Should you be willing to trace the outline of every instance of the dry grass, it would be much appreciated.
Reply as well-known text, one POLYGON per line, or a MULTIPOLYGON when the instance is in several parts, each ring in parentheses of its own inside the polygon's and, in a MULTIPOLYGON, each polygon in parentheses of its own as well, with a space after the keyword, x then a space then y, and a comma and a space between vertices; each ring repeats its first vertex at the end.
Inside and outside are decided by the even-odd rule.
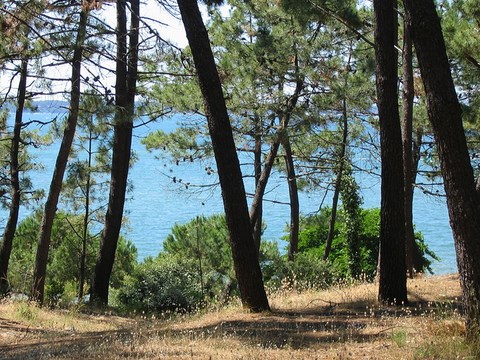
POLYGON ((361 284, 353 286, 339 286, 322 292, 308 291, 300 294, 291 290, 269 295, 273 313, 247 314, 237 304, 227 308, 170 320, 121 318, 114 316, 95 316, 74 312, 48 311, 22 303, 0 303, 0 359, 42 359, 46 358, 71 359, 222 359, 383 359, 475 359, 480 352, 463 341, 464 329, 459 300, 460 292, 457 275, 413 279, 409 284, 411 305, 398 308, 383 306, 376 302, 376 288, 374 284, 361 284))

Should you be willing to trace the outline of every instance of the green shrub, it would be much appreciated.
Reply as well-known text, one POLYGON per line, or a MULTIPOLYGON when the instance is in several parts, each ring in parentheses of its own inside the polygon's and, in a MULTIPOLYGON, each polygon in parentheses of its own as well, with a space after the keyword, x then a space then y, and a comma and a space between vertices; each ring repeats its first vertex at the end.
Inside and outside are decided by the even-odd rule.
POLYGON ((231 295, 232 291, 236 288, 236 281, 233 267, 233 263, 229 241, 229 234, 224 215, 213 215, 209 217, 200 216, 193 219, 187 223, 183 224, 175 224, 163 244, 163 253, 190 261, 195 268, 198 275, 197 277, 200 285, 203 288, 205 296, 211 300, 220 298, 224 300, 231 295))
MULTIPOLYGON (((238 293, 230 247, 228 240, 228 231, 224 216, 218 215, 207 217, 198 217, 183 225, 175 225, 164 243, 164 253, 182 259, 190 261, 196 271, 198 284, 204 291, 206 301, 218 301, 225 302, 230 297, 238 293)), ((299 253, 294 262, 288 261, 287 256, 281 253, 276 242, 270 242, 262 241, 259 256, 259 260, 265 285, 272 291, 285 286, 291 287, 300 291, 309 288, 322 289, 339 280, 341 272, 329 262, 324 262, 315 252, 299 253)), ((308 238, 316 242, 318 232, 325 229, 311 227, 312 235, 308 238)), ((301 246, 306 249, 304 242, 301 246)))
MULTIPOLYGON (((65 212, 58 212, 53 224, 45 285, 45 301, 50 305, 66 305, 73 301, 72 293, 73 289, 78 289, 80 260, 81 239, 77 234, 81 234, 82 224, 82 218, 65 212)), ((23 220, 19 225, 15 235, 9 269, 9 278, 10 286, 13 291, 28 294, 33 280, 33 272, 38 240, 38 234, 40 227, 41 213, 37 212, 23 220)), ((116 260, 112 271, 111 282, 111 287, 119 287, 127 273, 131 272, 136 261, 137 251, 132 243, 120 237, 116 254, 116 260)), ((85 276, 86 286, 88 287, 88 281, 92 276, 100 243, 99 237, 90 235, 87 244, 86 271, 85 276)))
POLYGON ((167 255, 161 255, 156 258, 148 258, 142 263, 136 266, 132 274, 126 277, 124 285, 118 289, 117 296, 117 301, 121 309, 125 311, 132 311, 148 313, 177 312, 187 312, 197 309, 202 303, 202 295, 197 270, 193 262, 175 256, 167 255))
MULTIPOLYGON (((359 263, 359 267, 362 277, 372 280, 376 272, 378 256, 378 248, 380 232, 380 209, 363 209, 360 213, 359 230, 356 238, 358 242, 355 246, 358 250, 358 254, 353 258, 349 252, 351 248, 348 243, 347 236, 346 227, 344 223, 344 215, 342 211, 338 211, 335 227, 331 250, 328 259, 342 277, 347 278, 352 277, 351 271, 352 267, 350 261, 355 257, 359 263)), ((328 224, 331 212, 328 208, 319 214, 301 219, 301 230, 299 236, 299 253, 308 254, 313 257, 322 258, 324 253, 328 232, 328 224)), ((419 271, 423 272, 427 271, 431 272, 430 266, 433 260, 439 260, 436 256, 427 246, 424 241, 422 234, 417 232, 415 235, 418 251, 415 261, 415 268, 419 271)))
POLYGON ((293 262, 288 260, 286 256, 280 257, 270 265, 271 270, 267 272, 265 266, 263 267, 265 283, 266 287, 271 291, 275 291, 283 288, 294 289, 298 291, 302 291, 311 289, 316 290, 324 289, 338 282, 341 278, 341 274, 329 261, 324 261, 313 254, 307 253, 298 253, 293 262))

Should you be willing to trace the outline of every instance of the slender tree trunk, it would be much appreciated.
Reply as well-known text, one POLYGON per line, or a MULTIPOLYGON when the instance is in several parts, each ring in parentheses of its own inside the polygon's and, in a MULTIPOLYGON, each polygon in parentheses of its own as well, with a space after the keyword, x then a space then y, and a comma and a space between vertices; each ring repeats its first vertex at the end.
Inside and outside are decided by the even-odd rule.
MULTIPOLYGON (((423 130, 421 127, 417 127, 415 131, 415 140, 412 136, 413 143, 412 141, 412 186, 411 190, 412 194, 411 196, 413 200, 415 187, 419 164, 421 157, 421 148, 423 141, 423 130)), ((423 263, 423 254, 418 244, 414 240, 413 255, 412 253, 413 268, 418 271, 422 269, 423 263)))
POLYGON ((300 214, 300 209, 298 191, 297 183, 292 151, 289 137, 286 135, 283 142, 283 147, 285 151, 285 159, 288 183, 290 203, 290 227, 289 236, 290 234, 288 257, 288 261, 294 261, 295 256, 298 251, 299 232, 300 214))
POLYGON ((256 187, 254 197, 251 204, 249 212, 250 220, 252 225, 255 226, 260 216, 262 208, 263 199, 267 184, 279 149, 281 141, 281 136, 277 133, 273 143, 271 146, 262 171, 256 182, 256 187))
MULTIPOLYGON (((324 251, 323 260, 327 260, 330 252, 334 236, 334 232, 337 212, 339 196, 340 195, 342 180, 345 165, 348 134, 348 123, 347 108, 346 97, 344 96, 342 103, 342 143, 340 144, 339 161, 337 176, 335 182, 335 187, 332 202, 332 212, 329 223, 329 227, 327 236, 325 249, 324 251)), ((345 78, 344 87, 346 92, 348 82, 348 74, 345 78)), ((350 56, 348 62, 350 64, 350 56)))
POLYGON ((0 246, 0 295, 7 293, 9 289, 8 274, 8 267, 16 229, 18 220, 21 195, 19 174, 20 170, 19 161, 19 157, 24 106, 26 97, 26 91, 28 72, 28 59, 21 59, 20 78, 17 97, 17 106, 13 134, 10 151, 10 168, 11 202, 9 208, 9 215, 0 246))
POLYGON ((341 176, 340 171, 337 175, 335 182, 335 187, 332 202, 332 211, 329 222, 328 234, 327 235, 326 244, 323 256, 323 260, 327 260, 331 251, 332 243, 333 242, 335 225, 338 206, 342 176, 341 176))
MULTIPOLYGON (((257 188, 259 183, 262 172, 262 129, 261 122, 259 118, 257 118, 256 121, 255 142, 254 157, 255 186, 255 190, 257 188)), ((263 200, 258 206, 258 214, 257 219, 254 225, 253 233, 255 245, 258 254, 259 253, 261 241, 263 215, 262 217, 263 209, 263 200)))
POLYGON ((413 278, 415 270, 413 262, 414 256, 415 240, 413 222, 413 193, 414 189, 412 136, 413 128, 413 111, 414 91, 412 57, 412 49, 413 47, 410 28, 408 22, 404 20, 403 49, 402 60, 403 58, 403 115, 401 124, 403 155, 404 176, 405 194, 405 214, 406 248, 406 265, 410 278, 413 278))
POLYGON ((91 129, 89 133, 88 144, 88 153, 87 176, 85 188, 85 212, 83 218, 82 246, 80 257, 79 282, 78 295, 79 303, 83 302, 84 292, 84 286, 86 274, 86 262, 87 252, 88 232, 90 213, 90 203, 91 181, 91 171, 93 151, 92 150, 93 135, 91 129))
POLYGON ((31 298, 41 304, 43 303, 46 272, 51 235, 53 223, 56 213, 58 201, 62 186, 63 178, 76 129, 79 111, 81 74, 81 68, 84 39, 85 41, 88 13, 88 9, 83 9, 80 14, 79 24, 72 62, 71 95, 69 113, 58 155, 56 161, 53 175, 45 205, 44 213, 42 218, 38 245, 36 255, 31 298))
MULTIPOLYGON (((271 146, 270 151, 268 155, 261 175, 258 182, 253 200, 249 211, 251 223, 255 224, 259 215, 259 208, 261 205, 265 191, 278 151, 280 145, 283 139, 285 130, 289 124, 292 112, 296 106, 299 97, 303 89, 304 79, 297 79, 295 91, 288 101, 286 108, 281 116, 281 122, 280 127, 277 131, 274 142, 271 146)), ((298 71, 298 59, 295 59, 296 64, 298 71)))
POLYGON ((249 217, 245 191, 230 122, 228 116, 222 88, 216 67, 207 31, 203 23, 196 0, 177 0, 196 68, 200 87, 204 100, 210 134, 219 176, 227 224, 229 230, 234 266, 239 287, 241 300, 244 308, 255 312, 269 310, 269 306, 263 283, 258 257, 253 238, 253 228, 249 217))
POLYGON ((405 251, 405 231, 403 161, 400 122, 398 107, 397 74, 397 52, 395 48, 397 37, 397 25, 396 0, 374 0, 375 24, 376 66, 377 105, 379 114, 382 170, 381 195, 381 218, 379 264, 379 300, 386 303, 402 304, 407 302, 405 251))
POLYGON ((128 178, 128 173, 131 155, 131 147, 133 127, 134 106, 136 90, 138 55, 139 23, 139 0, 130 0, 131 8, 131 25, 128 48, 127 44, 127 27, 126 0, 118 0, 117 5, 117 37, 116 92, 115 97, 116 105, 110 191, 109 196, 109 203, 106 215, 104 229, 102 235, 99 256, 96 263, 92 284, 90 301, 99 305, 108 305, 109 284, 122 223, 128 178))
POLYGON ((434 132, 438 151, 447 199, 448 210, 455 243, 456 252, 466 314, 467 333, 469 337, 473 339, 479 335, 480 327, 480 195, 477 191, 472 167, 470 161, 462 120, 461 109, 454 87, 439 18, 433 0, 416 1, 405 0, 406 16, 412 27, 412 34, 427 99, 427 109, 434 132))

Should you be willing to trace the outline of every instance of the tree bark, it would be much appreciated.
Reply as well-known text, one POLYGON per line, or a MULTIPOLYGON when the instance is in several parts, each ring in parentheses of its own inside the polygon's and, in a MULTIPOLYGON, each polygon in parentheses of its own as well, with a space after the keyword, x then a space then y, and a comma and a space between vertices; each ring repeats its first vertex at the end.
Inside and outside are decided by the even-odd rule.
MULTIPOLYGON (((421 148, 423 141, 423 127, 417 127, 414 133, 415 135, 415 139, 412 138, 413 142, 412 143, 412 188, 411 190, 413 199, 416 181, 417 176, 418 172, 419 164, 421 157, 421 148)), ((418 245, 415 240, 413 243, 414 245, 412 255, 413 268, 418 271, 422 269, 423 263, 423 253, 418 245)), ((412 221, 412 228, 413 226, 413 219, 412 221)))
POLYGON ((21 196, 19 173, 20 172, 19 159, 23 113, 26 97, 26 92, 28 72, 28 59, 21 59, 20 78, 17 97, 17 104, 13 134, 10 151, 10 171, 11 201, 9 207, 9 213, 7 223, 4 231, 0 248, 0 295, 5 294, 9 291, 8 272, 9 261, 18 220, 19 211, 21 196))
POLYGON ((412 57, 413 59, 412 50, 413 46, 411 36, 410 25, 404 19, 403 50, 402 58, 403 62, 403 91, 402 95, 403 101, 403 115, 401 125, 403 156, 405 196, 405 206, 406 264, 410 278, 414 278, 414 258, 415 240, 413 222, 413 201, 414 189, 412 136, 413 128, 413 111, 414 91, 413 74, 412 57))
POLYGON ((298 251, 299 232, 300 222, 300 209, 298 191, 297 183, 292 151, 289 137, 286 135, 283 141, 283 147, 285 151, 285 159, 287 175, 290 203, 290 223, 288 261, 294 261, 295 256, 298 251))
MULTIPOLYGON (((339 163, 332 202, 332 212, 329 223, 329 227, 327 236, 325 249, 324 251, 323 260, 327 260, 330 252, 334 236, 334 231, 335 227, 336 217, 338 206, 338 202, 341 189, 342 179, 345 165, 348 134, 348 125, 347 108, 347 104, 345 95, 342 102, 342 117, 341 122, 342 130, 342 142, 340 145, 339 159, 339 163)), ((348 82, 348 74, 345 78, 344 84, 345 92, 348 82)), ((349 58, 348 64, 350 64, 350 56, 349 58)))
POLYGON ((90 301, 98 305, 108 305, 109 284, 122 223, 128 180, 128 173, 130 162, 137 75, 138 57, 139 21, 140 13, 139 0, 130 0, 131 8, 131 17, 129 43, 127 47, 127 23, 126 0, 118 0, 117 5, 117 49, 115 103, 116 105, 112 159, 111 179, 108 208, 106 213, 104 229, 102 235, 100 249, 94 272, 92 284, 90 301))
POLYGON ((62 186, 63 178, 76 129, 79 111, 81 74, 81 68, 83 52, 83 46, 86 34, 87 21, 89 13, 87 9, 83 9, 80 14, 79 26, 73 55, 72 66, 71 89, 71 95, 68 118, 57 158, 41 223, 40 233, 35 262, 31 299, 42 304, 44 299, 44 291, 47 263, 53 223, 56 214, 58 201, 62 186))
MULTIPOLYGON (((262 128, 260 119, 256 117, 255 122, 256 120, 255 127, 256 125, 255 136, 254 162, 255 188, 257 188, 259 183, 262 172, 262 128)), ((258 215, 253 228, 253 234, 255 246, 258 254, 259 253, 261 241, 262 232, 263 212, 263 200, 258 206, 258 215)))
MULTIPOLYGON (((259 178, 254 196, 249 212, 252 225, 255 224, 259 216, 259 213, 268 181, 281 143, 283 139, 285 130, 289 124, 292 112, 296 106, 299 97, 303 88, 304 80, 299 78, 296 82, 296 87, 292 95, 287 102, 286 108, 283 114, 279 114, 281 121, 280 127, 277 131, 273 144, 272 144, 262 172, 259 178)), ((295 57, 296 67, 298 71, 298 59, 295 57)))
POLYGON ((381 197, 381 221, 379 259, 379 300, 391 304, 402 304, 407 302, 405 254, 405 231, 404 198, 403 163, 400 121, 398 109, 397 72, 397 51, 395 50, 397 34, 396 0, 374 0, 375 23, 376 71, 377 102, 380 125, 381 159, 382 166, 381 197))
POLYGON ((87 247, 89 232, 88 232, 90 216, 90 205, 91 183, 91 171, 93 152, 92 147, 93 139, 93 135, 91 130, 89 130, 88 147, 87 172, 87 177, 86 181, 84 195, 85 193, 85 211, 83 217, 82 245, 80 256, 79 281, 78 294, 79 303, 83 303, 84 291, 84 287, 86 276, 86 269, 87 247))
POLYGON ((437 14, 434 1, 430 0, 419 1, 405 0, 406 16, 412 27, 412 36, 426 93, 428 114, 432 125, 438 150, 446 195, 450 221, 455 242, 456 253, 466 313, 467 334, 471 338, 477 337, 480 330, 480 261, 480 196, 477 191, 472 167, 470 161, 462 120, 461 108, 454 87, 439 18, 437 14))
POLYGON ((204 100, 210 134, 219 176, 227 224, 229 230, 234 266, 239 287, 241 300, 244 308, 254 312, 269 310, 269 306, 263 283, 258 257, 253 238, 253 228, 249 217, 245 191, 233 136, 221 84, 211 48, 207 31, 202 20, 198 5, 196 0, 178 0, 178 4, 195 64, 200 87, 204 100))

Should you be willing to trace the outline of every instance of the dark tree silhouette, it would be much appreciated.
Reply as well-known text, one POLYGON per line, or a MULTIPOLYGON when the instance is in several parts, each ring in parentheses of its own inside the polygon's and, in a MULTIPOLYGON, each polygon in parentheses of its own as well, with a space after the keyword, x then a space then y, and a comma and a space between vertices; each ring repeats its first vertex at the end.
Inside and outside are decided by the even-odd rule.
POLYGON ((115 102, 116 108, 114 129, 113 148, 109 202, 102 235, 99 255, 96 264, 91 289, 91 302, 99 304, 108 304, 109 284, 122 223, 123 213, 127 187, 128 173, 131 155, 131 147, 137 76, 140 8, 139 10, 139 0, 130 0, 131 16, 129 42, 127 46, 127 25, 126 0, 118 0, 117 5, 117 48, 115 102))
POLYGON ((83 55, 84 42, 86 35, 87 21, 89 13, 89 9, 83 9, 80 14, 79 24, 77 32, 77 36, 74 48, 72 63, 71 90, 71 94, 69 112, 62 140, 56 162, 48 194, 42 219, 38 245, 36 255, 31 298, 36 301, 42 304, 44 299, 44 289, 49 249, 53 224, 57 209, 58 200, 62 187, 63 178, 76 129, 79 111, 81 74, 81 67, 83 55))
POLYGON ((388 303, 401 304, 407 302, 405 251, 405 233, 403 161, 400 120, 398 108, 397 71, 397 52, 395 48, 397 36, 397 27, 396 0, 374 0, 375 24, 376 70, 377 103, 380 123, 381 159, 382 166, 381 197, 381 219, 378 275, 379 281, 379 300, 388 303))
POLYGON ((18 220, 20 203, 21 197, 20 180, 19 174, 20 170, 19 156, 21 139, 21 132, 23 121, 23 114, 26 97, 26 93, 28 72, 28 59, 24 58, 21 62, 20 73, 20 78, 17 97, 17 104, 13 134, 11 141, 10 156, 10 162, 9 166, 10 170, 11 200, 9 207, 9 213, 7 223, 5 228, 0 246, 0 294, 5 293, 9 290, 8 273, 8 267, 18 220))
POLYGON ((194 61, 208 119, 208 125, 218 170, 227 224, 229 232, 235 271, 239 287, 241 300, 244 308, 254 312, 269 310, 269 306, 262 279, 262 275, 254 242, 252 228, 249 215, 243 181, 224 96, 210 44, 209 36, 202 20, 198 5, 197 0, 178 0, 179 7, 194 61))
POLYGON ((412 29, 412 35, 426 93, 428 114, 434 131, 444 182, 450 221, 454 236, 457 259, 466 313, 467 332, 470 337, 475 338, 480 330, 480 195, 476 189, 473 171, 470 161, 462 120, 461 108, 456 94, 448 60, 440 22, 433 0, 426 0, 420 1, 404 0, 406 15, 412 29))

